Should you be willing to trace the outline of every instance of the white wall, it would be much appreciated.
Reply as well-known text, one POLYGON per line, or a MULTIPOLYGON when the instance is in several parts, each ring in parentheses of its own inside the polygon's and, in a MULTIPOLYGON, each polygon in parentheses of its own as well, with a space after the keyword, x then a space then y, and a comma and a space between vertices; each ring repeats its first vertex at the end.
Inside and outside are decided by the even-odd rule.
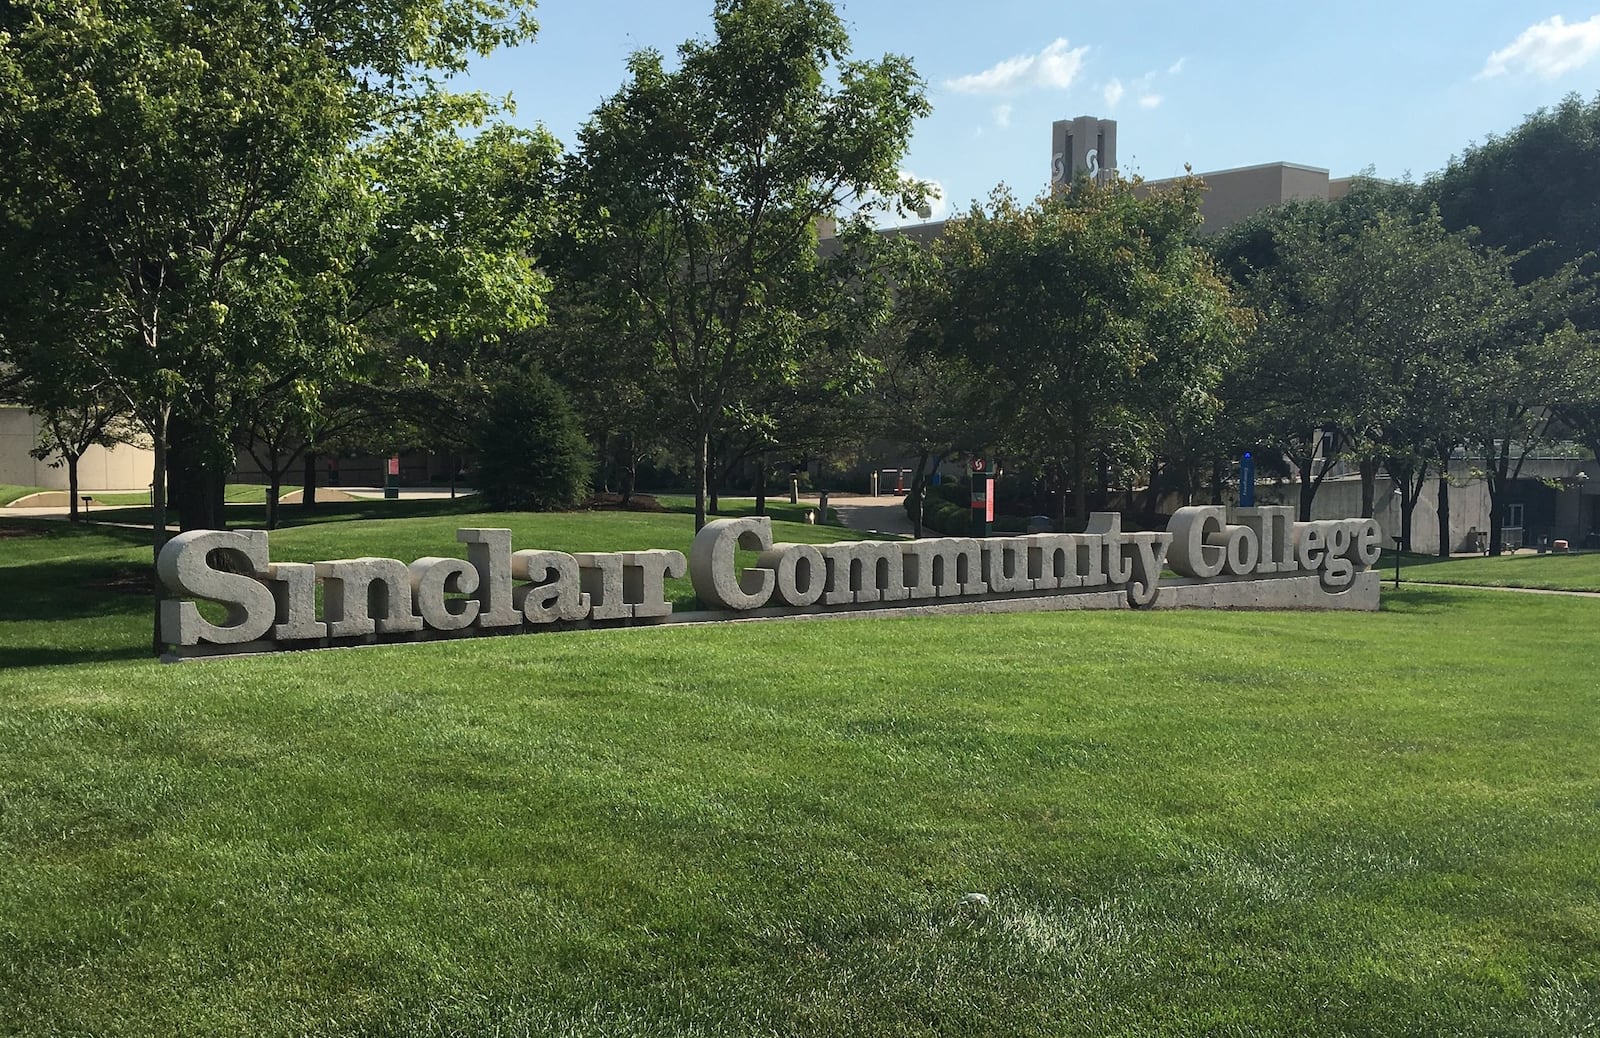
MULTIPOLYGON (((36 460, 29 454, 38 441, 39 421, 23 407, 0 406, 0 483, 65 490, 69 486, 66 466, 52 467, 49 462, 36 460)), ((134 490, 147 488, 152 478, 153 453, 148 449, 125 444, 109 449, 91 447, 79 463, 80 489, 84 491, 109 490, 134 490)))
MULTIPOLYGON (((1487 483, 1469 473, 1465 462, 1452 466, 1449 492, 1452 551, 1466 551, 1470 532, 1475 528, 1487 537, 1490 513, 1487 483)), ((1314 499, 1313 518, 1324 519, 1355 517, 1361 515, 1361 483, 1358 475, 1325 480, 1314 499)), ((1431 554, 1438 551, 1438 481, 1436 473, 1428 478, 1413 514, 1412 527, 1412 551, 1431 554)), ((1375 483, 1374 516, 1382 528, 1385 548, 1393 546, 1390 538, 1398 534, 1401 514, 1394 481, 1381 474, 1375 483)), ((1263 482, 1257 484, 1257 503, 1298 505, 1298 483, 1263 482)))

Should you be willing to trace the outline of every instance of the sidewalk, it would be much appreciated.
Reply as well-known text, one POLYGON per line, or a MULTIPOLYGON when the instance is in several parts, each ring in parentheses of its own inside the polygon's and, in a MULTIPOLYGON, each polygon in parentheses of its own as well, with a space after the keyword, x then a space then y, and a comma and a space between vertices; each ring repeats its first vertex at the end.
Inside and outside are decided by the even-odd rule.
MULTIPOLYGON (((11 505, 0 507, 0 523, 8 516, 67 520, 69 516, 68 505, 64 503, 54 505, 42 506, 21 506, 11 505)), ((318 487, 319 493, 334 492, 348 496, 340 499, 371 500, 383 500, 385 491, 382 487, 325 487, 318 487)), ((426 500, 449 499, 451 495, 449 488, 430 487, 402 487, 399 491, 399 500, 426 500)), ((142 505, 114 505, 95 502, 86 507, 80 506, 80 516, 83 520, 93 522, 98 512, 119 509, 146 507, 142 505)), ((299 502, 300 487, 285 487, 283 505, 292 506, 299 502)), ((472 488, 457 487, 456 497, 464 497, 476 493, 472 488)), ((234 503, 227 507, 251 507, 250 503, 234 503)), ((141 493, 144 491, 114 491, 109 493, 141 493)), ((119 523, 115 525, 136 526, 140 524, 119 523)))
MULTIPOLYGON (((912 523, 904 508, 904 497, 888 495, 867 496, 829 494, 829 506, 837 512, 841 523, 846 527, 853 530, 908 537, 913 533, 912 523)), ((802 501, 817 501, 816 494, 802 494, 802 501)))

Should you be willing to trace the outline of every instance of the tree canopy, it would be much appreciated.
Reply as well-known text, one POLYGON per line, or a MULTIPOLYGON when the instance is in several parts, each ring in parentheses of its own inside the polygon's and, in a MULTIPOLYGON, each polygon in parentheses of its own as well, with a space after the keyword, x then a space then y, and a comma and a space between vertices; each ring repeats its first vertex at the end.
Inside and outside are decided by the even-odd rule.
POLYGON ((65 316, 97 326, 72 344, 98 379, 115 388, 154 446, 153 494, 158 530, 165 531, 167 471, 182 471, 184 525, 221 525, 220 487, 231 462, 240 400, 313 391, 321 379, 348 370, 376 323, 439 325, 480 320, 492 311, 497 324, 532 321, 540 285, 520 222, 478 217, 458 192, 517 150, 535 164, 553 150, 543 139, 498 130, 466 144, 456 129, 490 114, 484 98, 449 96, 439 83, 474 55, 530 36, 535 25, 518 0, 378 0, 361 4, 289 5, 260 0, 19 0, 0 9, 0 247, 2 349, 15 365, 65 316))
POLYGON ((1199 182, 1187 179, 1169 190, 1142 192, 1136 183, 1115 178, 1100 184, 1081 179, 1070 191, 1053 193, 1024 206, 1004 189, 953 223, 935 248, 944 268, 938 296, 929 308, 927 331, 939 349, 963 357, 991 382, 1006 452, 1051 474, 1062 493, 1057 501, 1064 517, 1068 490, 1078 519, 1087 516, 1091 470, 1099 465, 1143 469, 1163 423, 1187 421, 1215 406, 1214 391, 1250 320, 1193 236, 1198 224, 1199 182))
POLYGON ((825 273, 818 254, 817 220, 873 198, 904 198, 908 190, 897 168, 915 120, 928 111, 920 80, 906 59, 889 55, 875 62, 849 60, 848 33, 826 0, 718 0, 712 39, 685 42, 672 69, 653 51, 638 51, 629 62, 629 83, 599 107, 581 132, 568 183, 580 227, 584 275, 603 289, 603 305, 619 341, 643 342, 660 373, 657 404, 670 392, 684 410, 695 476, 697 525, 705 524, 710 443, 721 429, 742 387, 780 385, 792 377, 805 354, 823 343, 817 323, 847 286, 825 273))

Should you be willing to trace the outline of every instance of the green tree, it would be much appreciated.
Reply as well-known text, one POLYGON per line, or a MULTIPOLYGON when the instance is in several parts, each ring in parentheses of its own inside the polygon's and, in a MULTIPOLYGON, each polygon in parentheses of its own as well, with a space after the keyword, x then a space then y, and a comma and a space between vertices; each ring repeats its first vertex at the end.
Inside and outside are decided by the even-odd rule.
POLYGON ((479 488, 491 509, 546 511, 576 505, 588 492, 593 463, 578 418, 560 385, 540 372, 530 372, 495 389, 476 428, 479 488))
POLYGON ((79 461, 94 445, 106 448, 139 440, 138 427, 128 419, 125 400, 99 371, 86 362, 78 347, 104 330, 89 314, 67 310, 48 322, 0 328, 0 363, 7 373, 0 381, 0 398, 26 407, 39 421, 39 440, 30 453, 39 460, 58 459, 51 464, 67 468, 70 521, 79 521, 79 461))
POLYGON ((1364 181, 1339 202, 1296 202, 1264 213, 1231 230, 1216 243, 1217 250, 1261 316, 1243 362, 1231 378, 1227 394, 1240 426, 1242 444, 1281 452, 1298 471, 1300 516, 1309 519, 1315 495, 1337 460, 1353 461, 1362 473, 1363 515, 1373 514, 1375 475, 1384 464, 1403 486, 1403 525, 1406 529, 1429 461, 1458 443, 1469 356, 1492 334, 1512 286, 1495 258, 1465 235, 1449 233, 1413 188, 1364 181))
MULTIPOLYGON (((534 25, 519 0, 382 0, 360 4, 287 5, 260 0, 17 0, 0 11, 0 266, 9 287, 0 317, 12 329, 42 328, 62 313, 94 315, 104 327, 79 345, 88 364, 120 393, 154 448, 153 496, 159 548, 166 528, 167 472, 180 472, 184 524, 218 524, 221 481, 231 463, 238 401, 294 392, 346 367, 376 323, 422 319, 425 328, 463 319, 494 301, 500 323, 532 319, 540 281, 513 226, 477 216, 468 194, 442 205, 450 176, 428 176, 427 160, 505 148, 509 131, 488 134, 484 145, 462 143, 455 129, 488 113, 483 99, 451 97, 436 85, 474 54, 529 37, 534 25), (495 229, 489 243, 453 235, 464 226, 495 229)), ((523 142, 532 154, 548 152, 539 142, 523 142)))
POLYGON ((1065 522, 1069 491, 1077 519, 1086 518, 1093 469, 1146 468, 1151 447, 1168 422, 1183 422, 1192 411, 1209 409, 1227 360, 1249 327, 1249 314, 1236 305, 1209 255, 1192 240, 1198 224, 1199 181, 1189 178, 1170 190, 1142 195, 1136 183, 1115 179, 1099 185, 1086 181, 1023 207, 1003 188, 994 194, 989 208, 977 207, 951 225, 935 249, 943 265, 942 284, 927 312, 927 331, 936 347, 969 360, 994 387, 1008 451, 1054 476, 1060 521, 1065 522))
POLYGON ((875 62, 847 61, 849 38, 833 7, 824 0, 719 0, 714 11, 715 38, 682 44, 673 69, 655 51, 638 51, 629 62, 630 82, 600 106, 582 130, 569 184, 579 215, 587 271, 604 293, 604 305, 620 337, 641 336, 656 354, 658 401, 669 392, 686 411, 695 482, 697 528, 706 521, 711 443, 722 427, 736 386, 784 382, 813 343, 815 323, 844 286, 820 270, 815 221, 871 197, 905 198, 908 191, 897 170, 914 121, 929 109, 909 61, 891 56, 875 62))
MULTIPOLYGON (((1589 274, 1594 274, 1600 250, 1600 198, 1594 187, 1600 180, 1600 94, 1586 103, 1578 94, 1570 94, 1552 109, 1540 108, 1509 133, 1490 136, 1453 159, 1425 185, 1447 225, 1453 229, 1477 228, 1484 244, 1502 249, 1515 258, 1514 272, 1521 283, 1557 274, 1566 263, 1581 261, 1589 274)), ((1589 308, 1589 323, 1600 317, 1589 308)))

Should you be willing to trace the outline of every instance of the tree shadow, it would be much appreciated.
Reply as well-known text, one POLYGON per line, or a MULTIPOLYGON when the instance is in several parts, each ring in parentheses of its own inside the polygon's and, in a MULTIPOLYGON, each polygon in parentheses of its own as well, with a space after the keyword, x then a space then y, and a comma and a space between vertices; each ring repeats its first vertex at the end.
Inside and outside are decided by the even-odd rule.
MULTIPOLYGON (((440 498, 395 500, 363 500, 321 503, 311 508, 296 504, 281 505, 278 514, 278 529, 349 520, 416 518, 478 513, 488 511, 480 497, 469 495, 454 499, 440 498)), ((267 508, 264 504, 229 504, 225 513, 229 526, 240 528, 265 528, 267 508)), ((109 508, 95 513, 94 521, 101 524, 122 523, 151 524, 154 512, 147 505, 121 508, 109 508)), ((178 514, 169 510, 168 520, 176 527, 178 514)), ((149 533, 142 531, 147 544, 149 533)))
POLYGON ((154 658, 150 645, 148 643, 138 646, 131 645, 96 648, 73 648, 53 646, 0 647, 0 669, 69 666, 95 663, 118 662, 154 658))
POLYGON ((1396 590, 1391 583, 1384 585, 1380 599, 1380 612, 1425 615, 1459 610, 1462 601, 1458 593, 1452 592, 1447 585, 1402 585, 1402 589, 1396 590))

